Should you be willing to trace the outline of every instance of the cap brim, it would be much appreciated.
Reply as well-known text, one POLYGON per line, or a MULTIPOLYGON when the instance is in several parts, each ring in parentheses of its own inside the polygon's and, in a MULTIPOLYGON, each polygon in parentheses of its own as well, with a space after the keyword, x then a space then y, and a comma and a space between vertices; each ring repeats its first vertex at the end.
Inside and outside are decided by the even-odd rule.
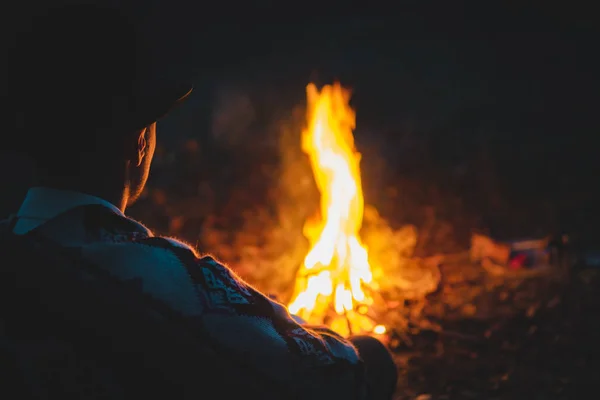
POLYGON ((168 113, 181 104, 189 97, 193 90, 193 85, 188 83, 174 88, 170 88, 165 90, 161 90, 153 96, 145 96, 145 100, 152 103, 142 108, 144 109, 143 115, 139 115, 135 120, 136 129, 141 129, 165 117, 168 113))

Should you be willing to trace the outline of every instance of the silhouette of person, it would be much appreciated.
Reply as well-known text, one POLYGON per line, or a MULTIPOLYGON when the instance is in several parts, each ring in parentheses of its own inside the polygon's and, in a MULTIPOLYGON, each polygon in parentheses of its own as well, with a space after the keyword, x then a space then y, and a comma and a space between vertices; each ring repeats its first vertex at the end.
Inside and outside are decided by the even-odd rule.
POLYGON ((183 76, 169 72, 169 60, 160 60, 123 10, 90 4, 52 8, 32 18, 32 23, 22 28, 10 53, 8 94, 12 105, 15 148, 30 155, 35 163, 37 182, 28 192, 15 217, 13 232, 20 235, 35 231, 61 245, 79 249, 83 257, 124 280, 139 279, 145 292, 166 303, 180 314, 200 319, 214 346, 241 357, 254 368, 268 376, 294 388, 305 398, 390 398, 396 382, 396 371, 390 355, 380 342, 370 336, 347 340, 324 327, 308 325, 289 314, 285 306, 272 300, 241 280, 228 268, 209 256, 203 256, 194 248, 176 239, 156 236, 141 223, 127 217, 124 210, 140 196, 148 177, 156 143, 156 121, 191 94, 192 86, 183 76))

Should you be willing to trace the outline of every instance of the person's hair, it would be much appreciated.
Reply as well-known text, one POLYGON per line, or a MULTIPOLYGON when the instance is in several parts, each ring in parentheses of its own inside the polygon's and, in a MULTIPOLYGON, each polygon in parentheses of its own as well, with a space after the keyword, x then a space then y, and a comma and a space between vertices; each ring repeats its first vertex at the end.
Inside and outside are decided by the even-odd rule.
POLYGON ((56 176, 63 179, 69 176, 77 177, 81 174, 88 174, 108 169, 115 164, 123 165, 124 159, 124 151, 123 136, 107 132, 105 136, 93 131, 88 132, 84 126, 78 131, 56 134, 54 133, 62 127, 58 126, 47 126, 44 133, 38 133, 36 137, 43 135, 47 138, 40 143, 32 144, 29 153, 37 169, 46 177, 56 176))

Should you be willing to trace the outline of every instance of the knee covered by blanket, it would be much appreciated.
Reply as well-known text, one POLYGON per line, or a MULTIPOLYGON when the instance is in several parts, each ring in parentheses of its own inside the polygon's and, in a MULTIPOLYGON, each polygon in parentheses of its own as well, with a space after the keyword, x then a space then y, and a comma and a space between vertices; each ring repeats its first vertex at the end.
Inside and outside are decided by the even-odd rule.
POLYGON ((349 339, 356 348, 365 365, 367 379, 369 383, 371 396, 369 400, 391 400, 397 381, 397 368, 390 353, 383 343, 371 336, 354 336, 349 339))

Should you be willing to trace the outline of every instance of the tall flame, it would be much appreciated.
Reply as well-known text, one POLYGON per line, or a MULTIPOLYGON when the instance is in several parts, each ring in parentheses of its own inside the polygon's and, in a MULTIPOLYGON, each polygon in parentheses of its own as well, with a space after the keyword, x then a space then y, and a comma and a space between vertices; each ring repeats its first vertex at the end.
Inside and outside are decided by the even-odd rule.
MULTIPOLYGON (((302 149, 309 156, 316 183, 321 195, 320 216, 306 222, 304 232, 311 246, 298 273, 293 299, 289 306, 291 312, 313 323, 325 323, 342 335, 375 330, 374 322, 364 315, 373 299, 363 290, 373 279, 366 249, 358 236, 362 224, 364 203, 359 165, 361 157, 354 145, 355 112, 349 107, 350 93, 339 84, 327 85, 319 92, 314 84, 308 84, 307 89, 307 127, 302 133, 302 149)), ((381 326, 375 331, 382 331, 381 326)))

